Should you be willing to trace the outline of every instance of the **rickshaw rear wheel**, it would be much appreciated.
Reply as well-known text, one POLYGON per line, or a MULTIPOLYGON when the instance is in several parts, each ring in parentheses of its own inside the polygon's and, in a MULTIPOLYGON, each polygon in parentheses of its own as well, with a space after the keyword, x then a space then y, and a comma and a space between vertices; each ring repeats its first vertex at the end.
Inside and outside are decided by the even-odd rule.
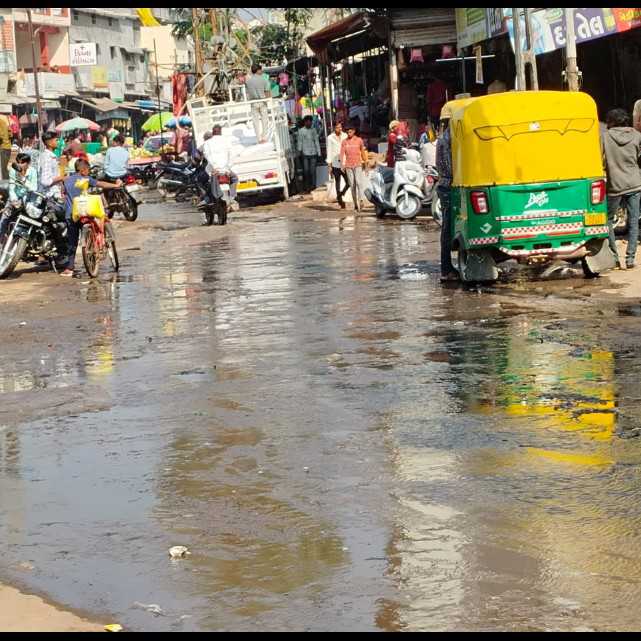
POLYGON ((470 253, 464 246, 462 241, 458 243, 457 256, 457 268, 462 282, 466 283, 489 282, 495 282, 498 278, 498 268, 492 254, 487 250, 476 250, 470 253))
POLYGON ((596 239, 589 242, 588 247, 590 253, 581 259, 581 264, 586 278, 597 278, 602 272, 615 267, 618 259, 619 258, 614 256, 610 248, 608 238, 596 239))

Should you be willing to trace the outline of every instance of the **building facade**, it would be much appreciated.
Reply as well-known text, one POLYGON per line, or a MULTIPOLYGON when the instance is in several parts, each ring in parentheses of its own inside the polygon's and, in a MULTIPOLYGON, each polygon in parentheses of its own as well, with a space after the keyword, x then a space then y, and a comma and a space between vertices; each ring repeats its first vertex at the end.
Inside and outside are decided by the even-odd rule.
POLYGON ((141 24, 135 9, 125 8, 73 8, 71 12, 69 35, 71 43, 95 42, 97 62, 95 66, 76 67, 73 71, 78 92, 99 97, 109 96, 113 100, 134 100, 148 96, 148 74, 149 52, 141 46, 141 24))

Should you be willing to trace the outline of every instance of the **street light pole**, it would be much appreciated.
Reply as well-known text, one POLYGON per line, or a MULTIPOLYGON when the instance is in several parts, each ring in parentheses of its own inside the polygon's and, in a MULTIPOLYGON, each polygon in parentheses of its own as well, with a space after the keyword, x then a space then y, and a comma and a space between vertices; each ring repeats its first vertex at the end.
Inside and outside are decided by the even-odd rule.
POLYGON ((520 8, 512 8, 512 16, 514 36, 514 47, 516 70, 516 91, 525 91, 526 89, 525 73, 522 48, 520 14, 520 8))
POLYGON ((31 42, 33 71, 35 94, 36 99, 38 136, 39 144, 39 150, 42 151, 43 142, 42 139, 42 122, 43 122, 38 79, 38 67, 36 63, 36 59, 34 39, 35 35, 40 31, 40 27, 34 32, 33 26, 31 9, 27 8, 27 12, 30 38, 31 42))
POLYGON ((569 91, 579 91, 579 72, 577 62, 576 39, 574 16, 575 8, 565 8, 566 36, 566 75, 569 91))

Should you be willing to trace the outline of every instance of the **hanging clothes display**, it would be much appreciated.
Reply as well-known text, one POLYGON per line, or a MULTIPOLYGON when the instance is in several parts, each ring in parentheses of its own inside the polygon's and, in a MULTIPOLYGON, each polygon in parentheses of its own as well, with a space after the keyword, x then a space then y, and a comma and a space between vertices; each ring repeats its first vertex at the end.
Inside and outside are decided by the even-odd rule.
POLYGON ((411 50, 410 63, 424 63, 423 53, 421 48, 412 48, 411 50))
POLYGON ((183 107, 187 99, 187 83, 185 74, 178 73, 174 73, 172 77, 172 98, 173 114, 177 117, 181 112, 183 107))

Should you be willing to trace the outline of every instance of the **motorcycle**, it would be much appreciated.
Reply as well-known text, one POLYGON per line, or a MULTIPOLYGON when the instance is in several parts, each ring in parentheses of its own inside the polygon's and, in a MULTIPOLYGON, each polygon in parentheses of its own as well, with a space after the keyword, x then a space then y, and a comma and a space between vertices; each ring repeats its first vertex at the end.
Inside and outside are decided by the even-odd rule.
POLYGON ((157 188, 161 195, 166 198, 169 193, 174 193, 177 202, 183 202, 189 199, 190 197, 195 198, 199 191, 196 185, 196 179, 197 165, 193 161, 181 162, 168 161, 170 162, 161 161, 157 163, 158 174, 157 183, 157 188))
POLYGON ((371 181, 371 189, 365 189, 365 197, 374 204, 377 218, 382 218, 387 211, 395 211, 400 218, 407 220, 414 219, 423 206, 430 199, 432 190, 428 191, 429 180, 421 161, 421 157, 415 146, 411 148, 402 150, 402 160, 398 160, 393 168, 380 166, 373 174, 371 181))
POLYGON ((139 188, 135 178, 132 174, 128 174, 122 179, 123 185, 119 188, 106 190, 104 196, 108 209, 110 220, 115 213, 121 213, 125 219, 131 222, 135 221, 138 216, 138 207, 139 203, 136 199, 134 195, 139 188))
MULTIPOLYGON (((195 173, 193 178, 201 203, 198 207, 203 211, 205 218, 205 225, 211 226, 215 223, 219 225, 225 225, 227 221, 228 209, 228 204, 224 196, 218 199, 214 199, 211 192, 211 177, 206 169, 208 163, 203 157, 194 161, 195 173)), ((219 174, 218 179, 221 186, 229 183, 229 176, 223 174, 219 174)))
POLYGON ((129 171, 139 185, 146 187, 156 188, 158 179, 160 174, 160 170, 156 165, 156 163, 148 163, 141 165, 129 165, 129 171))
POLYGON ((32 191, 15 204, 9 203, 10 210, 5 212, 10 215, 8 232, 0 250, 0 280, 10 275, 21 260, 35 259, 42 256, 48 259, 53 271, 57 272, 56 259, 66 257, 68 253, 66 213, 64 199, 56 197, 47 198, 44 194, 32 191))

